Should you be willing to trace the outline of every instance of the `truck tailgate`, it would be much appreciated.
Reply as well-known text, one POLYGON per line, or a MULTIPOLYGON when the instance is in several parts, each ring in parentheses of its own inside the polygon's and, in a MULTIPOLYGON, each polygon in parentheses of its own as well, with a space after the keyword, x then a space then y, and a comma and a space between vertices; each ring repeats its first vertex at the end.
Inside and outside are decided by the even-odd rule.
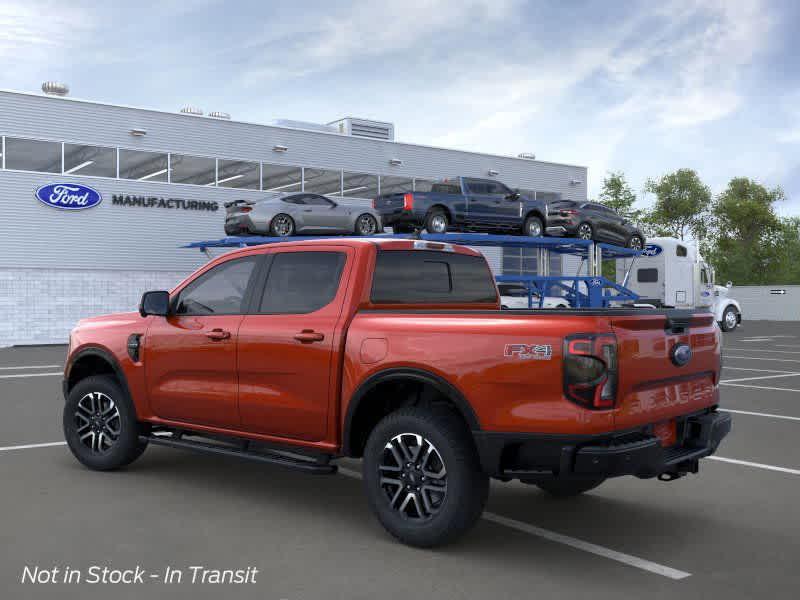
POLYGON ((711 313, 691 313, 687 311, 672 311, 660 314, 611 317, 611 324, 618 341, 619 373, 618 401, 613 423, 618 430, 667 421, 674 417, 705 409, 718 403, 717 381, 720 367, 720 333, 711 313), (683 345, 687 345, 692 353, 687 352, 683 345))

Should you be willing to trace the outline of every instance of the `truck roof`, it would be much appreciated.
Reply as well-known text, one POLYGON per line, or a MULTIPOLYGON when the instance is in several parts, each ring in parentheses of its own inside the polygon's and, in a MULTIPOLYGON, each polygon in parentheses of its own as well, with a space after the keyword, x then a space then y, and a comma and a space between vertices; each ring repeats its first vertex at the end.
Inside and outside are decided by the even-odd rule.
POLYGON ((288 248, 314 246, 325 246, 336 245, 357 248, 376 246, 381 250, 410 250, 415 249, 422 250, 445 251, 474 256, 482 256, 479 252, 467 246, 442 242, 408 239, 386 238, 370 238, 348 237, 343 236, 334 238, 329 237, 314 239, 301 239, 289 241, 247 246, 227 253, 222 256, 227 257, 251 253, 255 250, 278 246, 282 248, 288 248))

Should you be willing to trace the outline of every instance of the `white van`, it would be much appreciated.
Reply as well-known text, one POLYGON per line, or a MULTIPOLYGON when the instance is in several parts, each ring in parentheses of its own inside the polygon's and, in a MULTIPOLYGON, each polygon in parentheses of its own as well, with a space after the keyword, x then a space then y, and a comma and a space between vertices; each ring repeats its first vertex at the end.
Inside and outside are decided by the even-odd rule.
MULTIPOLYGON (((638 303, 688 309, 706 307, 713 312, 723 331, 731 331, 741 323, 742 313, 740 304, 729 296, 731 282, 724 287, 715 285, 715 275, 712 267, 703 260, 695 246, 674 238, 650 238, 641 256, 635 259, 626 286, 641 297, 638 303)), ((622 283, 632 259, 618 259, 617 264, 617 281, 622 283)))

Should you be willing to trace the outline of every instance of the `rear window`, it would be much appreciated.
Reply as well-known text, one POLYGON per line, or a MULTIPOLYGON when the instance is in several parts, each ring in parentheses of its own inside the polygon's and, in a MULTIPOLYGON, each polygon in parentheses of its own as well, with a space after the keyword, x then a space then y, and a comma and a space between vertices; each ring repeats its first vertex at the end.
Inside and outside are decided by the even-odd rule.
POLYGON ((435 193, 448 194, 461 194, 461 190, 460 185, 451 183, 436 183, 431 186, 431 192, 435 193))
POLYGON ((425 304, 495 303, 497 299, 493 277, 484 258, 446 252, 421 250, 399 251, 378 251, 371 295, 371 301, 376 304, 425 304))
POLYGON ((642 283, 654 283, 658 281, 658 268, 643 268, 637 270, 637 282, 642 283))

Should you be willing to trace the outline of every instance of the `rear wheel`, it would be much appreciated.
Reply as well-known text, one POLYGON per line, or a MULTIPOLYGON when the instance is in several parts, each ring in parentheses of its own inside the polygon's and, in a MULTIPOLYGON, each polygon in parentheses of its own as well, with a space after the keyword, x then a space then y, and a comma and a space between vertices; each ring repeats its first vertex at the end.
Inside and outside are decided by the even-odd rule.
POLYGON ((584 222, 579 225, 577 229, 576 236, 580 239, 588 240, 592 240, 594 235, 594 231, 590 223, 584 222))
POLYGON ((525 222, 523 231, 524 235, 531 237, 541 237, 544 232, 544 228, 542 220, 536 216, 529 216, 525 222))
POLYGON ((449 221, 447 215, 443 209, 432 209, 429 213, 426 219, 425 226, 426 230, 430 233, 439 234, 443 234, 447 232, 449 221))
POLYGON ((295 228, 295 224, 293 220, 289 215, 281 213, 272 218, 270 225, 270 233, 275 237, 287 237, 293 235, 295 228))
POLYGON ((431 410, 411 406, 385 416, 372 431, 365 447, 363 463, 364 485, 371 508, 385 529, 399 540, 412 546, 431 547, 451 542, 471 528, 482 513, 489 491, 488 477, 482 472, 474 443, 461 419, 449 410, 431 410))
POLYGON ((357 235, 367 236, 376 234, 378 229, 377 219, 370 214, 365 213, 359 216, 356 221, 355 231, 357 235))
POLYGON ((722 330, 726 332, 734 331, 738 325, 738 314, 736 310, 733 306, 728 306, 723 313, 722 320, 720 324, 722 330))
POLYGON ((605 478, 573 479, 569 479, 555 477, 549 480, 536 481, 535 485, 549 494, 555 497, 569 497, 581 494, 597 487, 605 481, 605 478))
POLYGON ((138 423, 132 402, 123 391, 116 379, 108 376, 92 376, 78 382, 69 393, 64 409, 62 422, 66 441, 74 456, 84 465, 95 470, 111 470, 128 465, 139 457, 147 447, 147 442, 139 441, 139 435, 147 432, 147 427, 138 423))

